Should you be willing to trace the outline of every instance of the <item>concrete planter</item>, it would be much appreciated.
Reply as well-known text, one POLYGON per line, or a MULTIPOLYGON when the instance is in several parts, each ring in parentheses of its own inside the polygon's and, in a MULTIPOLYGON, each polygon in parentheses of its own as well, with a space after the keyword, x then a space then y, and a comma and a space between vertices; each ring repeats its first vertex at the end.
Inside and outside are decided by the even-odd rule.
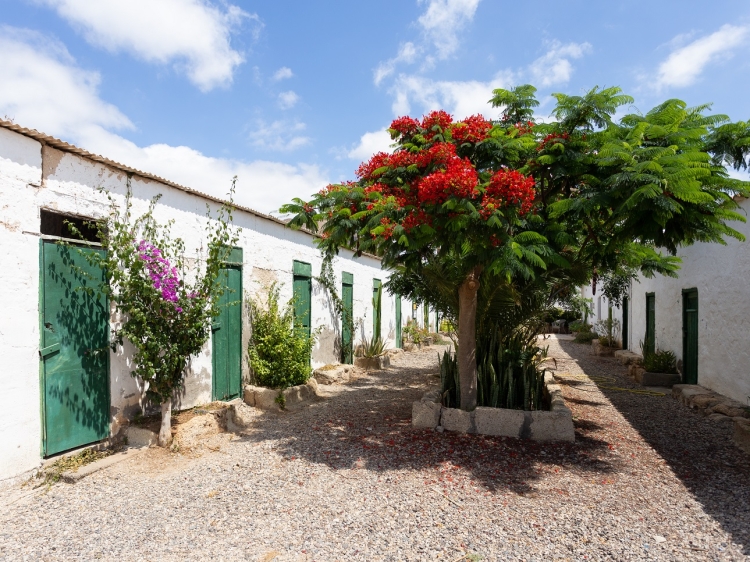
POLYGON ((641 370, 636 374, 636 379, 643 386, 673 387, 675 385, 681 383, 681 374, 659 373, 654 373, 643 370, 641 370))
POLYGON ((390 357, 384 354, 379 356, 371 357, 359 357, 355 358, 355 366, 367 370, 381 370, 390 366, 390 357))
POLYGON ((550 406, 550 411, 527 411, 480 407, 471 412, 441 406, 440 391, 432 391, 424 395, 422 399, 413 403, 412 414, 412 426, 433 429, 440 427, 449 431, 530 439, 538 441, 563 441, 574 442, 575 434, 571 411, 565 404, 560 386, 554 383, 552 375, 548 373, 545 376, 545 394, 550 406))
MULTIPOLYGON (((245 403, 258 409, 279 411, 283 408, 275 401, 279 395, 279 390, 269 388, 247 385, 244 390, 243 397, 245 403)), ((316 400, 318 396, 317 394, 318 382, 312 377, 306 384, 295 386, 285 389, 282 393, 284 397, 285 409, 291 409, 316 400)))
POLYGON ((608 356, 606 357, 614 356, 618 348, 610 347, 601 345, 597 338, 591 342, 592 347, 591 354, 598 356, 608 356))

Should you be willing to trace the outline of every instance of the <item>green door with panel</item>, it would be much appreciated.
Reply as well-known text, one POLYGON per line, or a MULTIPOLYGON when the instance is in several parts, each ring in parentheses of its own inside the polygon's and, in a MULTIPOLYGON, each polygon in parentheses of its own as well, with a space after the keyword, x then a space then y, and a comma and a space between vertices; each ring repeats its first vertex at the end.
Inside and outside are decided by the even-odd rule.
POLYGON ((655 295, 649 292, 646 296, 646 333, 644 343, 644 351, 651 353, 655 352, 655 295))
POLYGON ((625 350, 629 349, 629 298, 626 296, 624 296, 622 302, 622 349, 625 350))
POLYGON ((294 314, 295 324, 309 336, 311 335, 311 308, 312 286, 312 268, 309 263, 294 261, 293 266, 293 282, 294 314))
POLYGON ((697 289, 683 290, 683 382, 686 384, 698 384, 698 293, 697 289))
POLYGON ((342 301, 344 310, 342 320, 342 362, 350 365, 353 361, 353 336, 352 332, 353 324, 353 277, 352 273, 342 272, 342 301))
POLYGON ((109 308, 106 297, 96 290, 105 279, 103 271, 89 263, 85 256, 105 253, 100 249, 61 245, 48 241, 41 241, 40 312, 40 344, 43 426, 42 444, 43 455, 47 456, 105 439, 109 436, 109 308))
POLYGON ((224 292, 219 301, 220 311, 219 315, 214 318, 212 326, 212 394, 214 400, 231 400, 241 395, 242 334, 242 248, 233 248, 227 263, 223 264, 219 274, 218 283, 224 287, 224 292))
POLYGON ((373 279, 373 340, 380 339, 381 337, 382 315, 382 284, 380 279, 373 279))
POLYGON ((402 324, 401 297, 398 293, 395 296, 395 303, 396 325, 396 348, 403 348, 402 335, 402 324))

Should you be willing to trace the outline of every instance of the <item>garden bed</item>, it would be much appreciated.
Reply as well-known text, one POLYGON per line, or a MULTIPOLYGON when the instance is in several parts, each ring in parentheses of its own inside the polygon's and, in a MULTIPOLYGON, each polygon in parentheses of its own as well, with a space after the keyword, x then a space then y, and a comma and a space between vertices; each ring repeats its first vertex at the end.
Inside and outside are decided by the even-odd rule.
POLYGON ((575 434, 571 410, 565 405, 560 386, 555 383, 552 374, 546 373, 544 380, 545 401, 549 404, 549 410, 526 411, 500 408, 477 407, 474 411, 468 412, 454 408, 447 408, 441 405, 439 390, 426 393, 420 401, 415 401, 412 406, 412 423, 414 427, 487 435, 511 437, 541 441, 575 441, 575 434))
POLYGON ((258 409, 267 410, 280 411, 283 409, 289 409, 313 402, 318 398, 317 390, 318 384, 315 378, 310 378, 306 384, 294 386, 287 388, 282 391, 275 389, 250 385, 245 386, 243 397, 245 403, 258 409), (279 398, 280 394, 283 398, 279 398))

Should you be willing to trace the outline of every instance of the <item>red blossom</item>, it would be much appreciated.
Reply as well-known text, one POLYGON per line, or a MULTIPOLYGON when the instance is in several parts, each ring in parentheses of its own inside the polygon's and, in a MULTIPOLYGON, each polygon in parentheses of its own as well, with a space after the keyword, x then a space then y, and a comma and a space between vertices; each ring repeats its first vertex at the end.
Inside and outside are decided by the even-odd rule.
POLYGON ((420 125, 418 121, 408 116, 403 116, 394 120, 391 124, 390 128, 398 132, 401 136, 408 137, 416 133, 420 125))
POLYGON ((446 165, 450 160, 456 156, 456 149, 455 144, 443 142, 437 142, 427 149, 420 152, 416 157, 415 162, 419 168, 426 168, 431 164, 440 165, 446 165))
POLYGON ((453 139, 461 144, 466 143, 475 143, 480 142, 488 137, 489 132, 492 128, 492 123, 480 115, 474 115, 454 124, 452 128, 453 139))
POLYGON ((519 205, 519 215, 524 215, 530 211, 535 197, 535 183, 533 177, 528 177, 515 170, 501 169, 493 175, 483 197, 480 213, 486 220, 496 209, 510 205, 519 205))
POLYGON ((356 172, 357 177, 364 179, 370 179, 374 171, 386 165, 390 155, 383 152, 378 152, 371 157, 369 161, 361 163, 356 172))
POLYGON ((455 157, 449 161, 444 170, 439 170, 421 179, 418 183, 418 198, 421 203, 436 204, 441 204, 447 200, 449 196, 453 195, 464 198, 469 197, 473 194, 478 180, 476 171, 469 160, 455 157))
POLYGON ((547 135, 540 143, 537 147, 537 152, 539 152, 546 148, 548 145, 569 140, 570 136, 567 132, 561 134, 557 133, 552 133, 547 135))
POLYGON ((433 111, 424 116, 422 120, 422 128, 426 130, 425 135, 426 139, 431 139, 437 132, 433 131, 433 127, 438 126, 444 132, 452 123, 452 116, 443 110, 439 110, 437 111, 433 111))
POLYGON ((522 135, 530 133, 534 126, 534 122, 528 121, 524 123, 522 122, 514 124, 514 126, 518 131, 520 136, 522 135))
POLYGON ((408 233, 418 226, 425 224, 432 226, 432 217, 423 210, 421 209, 415 209, 410 211, 401 223, 404 229, 408 233))

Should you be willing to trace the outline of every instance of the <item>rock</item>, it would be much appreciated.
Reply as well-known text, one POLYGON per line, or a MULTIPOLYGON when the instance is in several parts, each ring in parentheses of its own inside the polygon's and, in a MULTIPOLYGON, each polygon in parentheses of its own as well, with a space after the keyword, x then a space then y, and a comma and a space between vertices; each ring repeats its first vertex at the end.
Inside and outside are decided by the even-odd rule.
POLYGON ((591 341, 592 349, 591 354, 599 356, 613 356, 617 348, 614 348, 602 345, 597 338, 591 341))
POLYGON ((693 398, 692 401, 693 406, 700 409, 712 408, 714 406, 722 402, 722 398, 712 394, 707 394, 705 395, 698 395, 693 398))
POLYGON ((744 408, 738 405, 731 403, 724 402, 716 405, 712 409, 715 414, 716 413, 722 414, 731 418, 736 417, 742 417, 746 416, 747 412, 744 408))
POLYGON ((305 383, 312 389, 313 393, 317 396, 318 392, 318 383, 316 379, 312 377, 305 383))
POLYGON ((318 369, 313 372, 313 377, 318 383, 326 385, 348 382, 350 379, 351 365, 345 365, 327 365, 318 369))
POLYGON ((640 376, 640 385, 645 386, 672 387, 676 384, 680 384, 681 380, 681 376, 678 374, 662 373, 655 373, 644 371, 640 376))
POLYGON ((412 426, 419 428, 427 428, 431 429, 436 428, 440 423, 442 406, 438 403, 433 401, 421 401, 414 401, 412 408, 412 426))
POLYGON ((733 440, 736 446, 750 455, 750 423, 746 423, 743 421, 734 420, 734 425, 733 440))
POLYGON ((637 365, 632 365, 633 369, 633 377, 635 381, 636 382, 640 384, 642 381, 643 376, 646 372, 647 371, 643 368, 637 365))
POLYGON ((155 446, 157 443, 158 437, 156 433, 147 429, 135 426, 129 426, 126 430, 126 435, 128 442, 128 446, 137 448, 155 446))
POLYGON ((623 365, 631 365, 633 364, 638 365, 642 365, 643 358, 640 354, 627 350, 618 350, 614 352, 614 357, 623 365))
POLYGON ((246 429, 250 427, 255 417, 253 410, 250 406, 243 402, 238 402, 230 405, 227 423, 228 428, 233 431, 246 429))
POLYGON ((695 396, 702 395, 714 395, 714 393, 698 385, 680 384, 675 384, 672 388, 673 397, 677 399, 684 404, 689 406, 692 405, 692 400, 695 396))
POLYGON ((722 414, 715 413, 708 415, 707 419, 714 422, 718 423, 731 422, 733 421, 733 418, 728 417, 722 414))

